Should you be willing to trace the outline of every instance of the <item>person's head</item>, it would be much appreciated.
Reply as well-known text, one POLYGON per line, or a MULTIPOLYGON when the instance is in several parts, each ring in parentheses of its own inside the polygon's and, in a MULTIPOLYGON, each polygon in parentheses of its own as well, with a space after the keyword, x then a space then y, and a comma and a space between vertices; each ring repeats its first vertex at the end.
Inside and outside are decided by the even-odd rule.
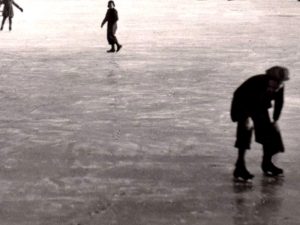
POLYGON ((109 2, 108 0, 108 8, 114 8, 115 6, 115 5, 114 1, 110 0, 109 2))
POLYGON ((273 93, 277 91, 282 87, 283 87, 285 81, 289 80, 289 72, 287 68, 279 66, 276 66, 272 67, 267 70, 266 69, 266 74, 269 78, 268 85, 268 92, 272 92, 273 93))

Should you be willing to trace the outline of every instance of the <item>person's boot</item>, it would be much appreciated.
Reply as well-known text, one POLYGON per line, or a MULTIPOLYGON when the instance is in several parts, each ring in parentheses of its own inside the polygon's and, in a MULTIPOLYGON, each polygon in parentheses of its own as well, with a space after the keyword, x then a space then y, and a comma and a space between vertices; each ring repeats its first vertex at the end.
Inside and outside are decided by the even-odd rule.
POLYGON ((272 162, 272 158, 274 154, 265 146, 263 148, 264 154, 263 152, 263 157, 261 167, 263 171, 266 176, 277 176, 283 174, 283 169, 276 167, 272 162))
POLYGON ((249 172, 246 168, 245 165, 241 165, 237 164, 236 165, 235 169, 233 173, 234 178, 240 180, 240 179, 244 181, 250 180, 254 178, 254 175, 249 172))
POLYGON ((115 51, 119 52, 122 47, 122 45, 118 44, 117 46, 117 50, 115 51))
POLYGON ((111 48, 113 49, 107 50, 107 53, 114 53, 115 51, 115 49, 111 48))
POLYGON ((262 165, 262 167, 261 165, 263 171, 266 176, 275 176, 282 175, 284 171, 280 168, 275 166, 272 162, 271 160, 263 160, 262 165))
POLYGON ((106 53, 114 53, 115 52, 115 48, 114 45, 111 45, 111 49, 106 51, 108 52, 106 53))

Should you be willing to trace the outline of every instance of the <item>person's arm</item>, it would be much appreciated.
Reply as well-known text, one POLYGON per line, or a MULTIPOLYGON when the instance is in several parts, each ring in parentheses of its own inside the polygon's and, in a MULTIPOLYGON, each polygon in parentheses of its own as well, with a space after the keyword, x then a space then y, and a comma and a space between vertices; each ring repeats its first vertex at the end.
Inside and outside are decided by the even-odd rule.
POLYGON ((236 114, 238 114, 237 110, 238 112, 237 108, 238 106, 237 101, 237 97, 234 93, 231 103, 230 113, 231 119, 234 122, 238 121, 238 115, 236 114))
POLYGON ((274 110, 273 115, 273 120, 274 122, 278 121, 283 107, 284 99, 284 87, 282 88, 276 93, 275 102, 274 110))
POLYGON ((12 0, 12 4, 16 7, 22 12, 23 12, 23 9, 17 4, 13 1, 12 0))
POLYGON ((236 122, 242 119, 244 119, 247 113, 246 112, 246 105, 245 105, 243 100, 241 99, 244 99, 244 93, 239 89, 237 89, 234 93, 232 98, 231 105, 230 113, 231 119, 234 122, 236 122))
POLYGON ((101 24, 101 29, 104 25, 108 20, 108 10, 106 14, 106 15, 101 24))

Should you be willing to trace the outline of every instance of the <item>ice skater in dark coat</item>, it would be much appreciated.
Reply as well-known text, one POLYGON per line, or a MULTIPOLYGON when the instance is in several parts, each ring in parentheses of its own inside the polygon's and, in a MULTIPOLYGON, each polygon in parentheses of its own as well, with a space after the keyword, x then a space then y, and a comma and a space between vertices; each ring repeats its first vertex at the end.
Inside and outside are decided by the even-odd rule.
POLYGON ((5 22, 8 17, 9 19, 9 30, 13 29, 12 28, 12 19, 14 15, 14 13, 13 6, 17 7, 22 13, 23 11, 23 9, 17 4, 12 0, 0 0, 0 7, 3 3, 4 6, 2 14, 3 17, 1 26, 0 30, 3 30, 3 27, 5 22))
POLYGON ((118 13, 116 9, 115 8, 115 4, 113 1, 109 1, 108 4, 108 8, 106 15, 101 24, 101 28, 103 27, 106 22, 107 22, 107 39, 110 46, 111 44, 111 49, 106 52, 111 53, 112 53, 116 51, 118 52, 122 47, 119 43, 116 36, 117 25, 118 17, 118 13), (116 45, 117 49, 115 49, 115 45, 116 45))
POLYGON ((284 82, 289 80, 289 73, 287 68, 276 66, 267 70, 265 74, 257 75, 250 78, 240 85, 234 93, 231 106, 231 117, 232 121, 237 122, 237 134, 235 146, 238 150, 238 157, 235 165, 234 176, 236 178, 241 178, 245 180, 252 179, 254 176, 246 168, 245 158, 246 150, 250 148, 253 127, 252 126, 251 121, 253 122, 255 133, 255 141, 263 145, 263 150, 262 169, 265 174, 275 176, 283 173, 283 170, 275 166, 272 161, 272 157, 279 152, 283 152, 284 148, 277 122, 278 121, 283 107, 284 99, 284 82), (272 107, 272 103, 274 102, 273 117, 271 121, 268 110, 272 107))

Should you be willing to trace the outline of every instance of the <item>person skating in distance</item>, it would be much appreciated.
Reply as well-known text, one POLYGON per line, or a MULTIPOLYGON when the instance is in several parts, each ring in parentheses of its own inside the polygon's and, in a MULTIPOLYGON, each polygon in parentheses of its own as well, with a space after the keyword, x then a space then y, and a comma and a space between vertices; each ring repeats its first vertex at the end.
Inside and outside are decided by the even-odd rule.
POLYGON ((114 1, 109 1, 108 4, 108 9, 106 15, 101 24, 101 28, 103 27, 106 22, 107 22, 107 39, 110 46, 111 44, 111 49, 106 52, 111 53, 112 53, 116 51, 118 52, 123 47, 119 43, 116 36, 117 25, 118 17, 118 13, 116 9, 115 10, 115 5, 114 1), (115 48, 115 44, 117 48, 116 50, 115 48))
POLYGON ((253 126, 252 128, 251 120, 254 126, 255 136, 255 141, 263 145, 263 155, 261 167, 265 175, 275 176, 283 174, 283 170, 275 166, 272 161, 272 157, 276 154, 284 151, 284 146, 281 137, 280 131, 277 122, 278 121, 283 107, 284 99, 284 82, 289 80, 289 73, 288 69, 280 66, 274 66, 267 70, 265 74, 257 75, 251 77, 239 86, 234 93, 231 105, 231 118, 233 122, 237 122, 237 130, 235 146, 238 150, 238 155, 233 174, 235 178, 240 178, 244 180, 252 179, 254 176, 246 168, 245 158, 246 150, 250 148, 253 126), (268 110, 272 107, 272 102, 274 106, 273 111, 273 120, 271 120, 268 110))
POLYGON ((17 7, 22 13, 23 11, 23 9, 16 3, 12 0, 0 0, 0 7, 3 3, 4 7, 2 13, 3 18, 0 30, 3 30, 4 24, 7 18, 9 19, 9 29, 11 32, 12 28, 12 19, 14 15, 14 13, 13 6, 17 7))

